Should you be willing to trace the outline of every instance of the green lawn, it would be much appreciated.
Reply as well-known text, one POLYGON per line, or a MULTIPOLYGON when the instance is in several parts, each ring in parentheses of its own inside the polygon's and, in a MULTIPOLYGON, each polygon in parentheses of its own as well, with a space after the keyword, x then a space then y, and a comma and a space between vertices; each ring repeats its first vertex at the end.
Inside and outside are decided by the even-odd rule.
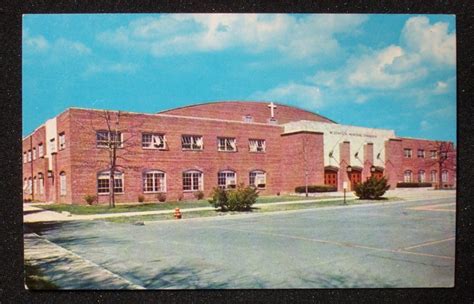
MULTIPOLYGON (((341 200, 331 201, 322 201, 314 202, 308 201, 308 203, 289 204, 279 205, 266 205, 252 208, 252 211, 240 212, 223 212, 215 210, 189 211, 183 211, 181 216, 185 219, 201 217, 224 216, 231 216, 237 214, 242 214, 263 213, 270 212, 294 210, 316 208, 332 206, 344 206, 342 198, 341 200)), ((102 219, 105 221, 117 223, 131 223, 145 221, 151 221, 174 220, 173 213, 167 214, 150 215, 130 216, 124 216, 102 219)), ((374 204, 392 201, 398 201, 403 200, 400 198, 393 197, 379 200, 359 200, 357 199, 347 200, 346 205, 354 205, 370 203, 374 203, 374 204)))
MULTIPOLYGON (((130 212, 152 211, 163 210, 171 210, 175 208, 183 209, 188 208, 209 207, 211 206, 207 199, 188 201, 176 202, 153 203, 133 204, 119 204, 114 208, 109 208, 108 205, 76 205, 62 204, 40 205, 35 205, 45 210, 49 210, 58 212, 67 211, 73 214, 81 215, 96 214, 130 212)), ((286 196, 265 196, 257 198, 257 203, 263 204, 288 201, 307 200, 312 200, 325 198, 329 197, 320 197, 314 198, 314 197, 286 196)))

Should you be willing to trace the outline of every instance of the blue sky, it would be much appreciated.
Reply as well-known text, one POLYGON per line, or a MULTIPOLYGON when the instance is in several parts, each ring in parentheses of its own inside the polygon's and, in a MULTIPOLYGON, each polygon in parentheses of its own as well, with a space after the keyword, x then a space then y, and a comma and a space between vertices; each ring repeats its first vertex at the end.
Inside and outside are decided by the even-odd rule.
POLYGON ((456 141, 456 84, 455 17, 451 15, 345 15, 279 14, 245 15, 225 14, 221 15, 199 14, 85 14, 65 15, 24 15, 23 20, 23 136, 28 134, 47 119, 53 117, 70 106, 105 109, 112 109, 151 113, 180 106, 203 102, 223 100, 264 100, 297 106, 324 115, 342 124, 389 129, 395 129, 396 135, 456 141))

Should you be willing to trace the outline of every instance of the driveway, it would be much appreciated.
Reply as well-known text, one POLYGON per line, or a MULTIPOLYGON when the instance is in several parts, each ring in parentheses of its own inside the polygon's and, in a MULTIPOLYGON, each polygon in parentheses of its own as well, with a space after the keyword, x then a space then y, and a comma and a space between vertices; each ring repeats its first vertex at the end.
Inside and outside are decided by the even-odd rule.
POLYGON ((156 222, 147 222, 145 226, 112 223, 99 220, 40 224, 29 224, 28 228, 42 235, 51 241, 135 284, 152 289, 169 288, 173 289, 190 288, 333 288, 358 287, 452 287, 454 283, 455 227, 455 196, 450 198, 432 199, 423 201, 396 203, 381 203, 376 205, 336 207, 276 213, 156 222))

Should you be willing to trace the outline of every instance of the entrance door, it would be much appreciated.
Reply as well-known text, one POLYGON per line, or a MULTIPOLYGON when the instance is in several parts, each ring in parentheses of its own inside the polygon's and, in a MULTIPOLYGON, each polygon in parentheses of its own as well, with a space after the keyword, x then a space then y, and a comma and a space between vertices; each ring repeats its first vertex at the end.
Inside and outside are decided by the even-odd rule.
POLYGON ((326 170, 325 172, 324 181, 325 185, 329 185, 337 187, 337 172, 335 171, 326 170))
POLYGON ((351 190, 353 190, 355 185, 359 183, 361 183, 362 178, 361 176, 361 172, 359 171, 353 171, 349 173, 349 178, 351 185, 351 190))

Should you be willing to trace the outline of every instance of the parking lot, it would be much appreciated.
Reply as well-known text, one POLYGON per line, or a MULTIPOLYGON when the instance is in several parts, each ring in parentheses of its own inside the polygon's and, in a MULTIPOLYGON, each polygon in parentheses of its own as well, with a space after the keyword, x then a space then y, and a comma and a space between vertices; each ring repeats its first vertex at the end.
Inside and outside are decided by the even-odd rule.
POLYGON ((455 231, 455 197, 412 202, 379 203, 365 206, 345 206, 272 213, 224 216, 209 218, 155 222, 146 222, 144 226, 97 221, 87 221, 41 224, 33 224, 29 227, 49 240, 138 285, 148 288, 312 288, 379 287, 452 287, 454 283, 455 231))

